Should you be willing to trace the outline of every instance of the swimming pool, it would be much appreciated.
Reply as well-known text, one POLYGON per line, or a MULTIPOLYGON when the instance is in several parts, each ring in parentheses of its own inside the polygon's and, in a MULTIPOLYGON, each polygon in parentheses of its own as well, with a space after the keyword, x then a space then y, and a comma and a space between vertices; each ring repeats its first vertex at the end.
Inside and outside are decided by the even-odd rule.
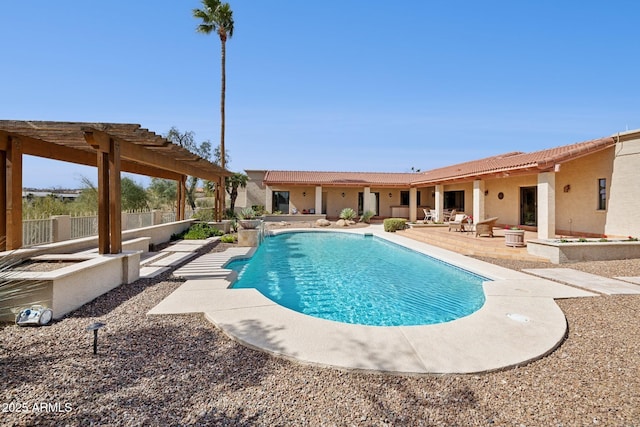
POLYGON ((238 272, 238 279, 231 288, 255 288, 268 298, 285 307, 312 316, 346 323, 379 326, 404 326, 443 323, 471 314, 481 308, 485 300, 482 283, 488 279, 374 236, 334 232, 296 232, 278 234, 266 239, 250 259, 232 261, 225 267, 238 272))

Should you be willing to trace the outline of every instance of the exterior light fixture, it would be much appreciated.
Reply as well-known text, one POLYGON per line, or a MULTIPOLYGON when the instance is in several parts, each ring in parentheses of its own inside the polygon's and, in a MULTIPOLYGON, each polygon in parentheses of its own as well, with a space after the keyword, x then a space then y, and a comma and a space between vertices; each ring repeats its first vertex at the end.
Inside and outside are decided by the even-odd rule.
POLYGON ((93 331, 94 335, 93 348, 93 355, 97 354, 97 344, 98 330, 103 327, 105 326, 105 324, 100 322, 97 322, 90 325, 86 328, 86 330, 91 331, 93 331))

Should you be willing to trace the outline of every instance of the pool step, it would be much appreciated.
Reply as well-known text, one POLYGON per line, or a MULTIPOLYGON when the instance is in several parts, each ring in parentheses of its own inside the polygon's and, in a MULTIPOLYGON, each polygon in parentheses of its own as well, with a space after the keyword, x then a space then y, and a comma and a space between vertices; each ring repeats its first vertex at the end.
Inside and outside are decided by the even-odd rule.
POLYGON ((548 259, 537 257, 528 253, 526 247, 520 248, 507 247, 504 241, 504 237, 499 231, 495 231, 495 237, 491 238, 487 237, 475 237, 473 233, 464 233, 452 231, 448 231, 447 228, 415 228, 397 232, 406 237, 466 255, 484 257, 541 262, 548 262, 548 259))

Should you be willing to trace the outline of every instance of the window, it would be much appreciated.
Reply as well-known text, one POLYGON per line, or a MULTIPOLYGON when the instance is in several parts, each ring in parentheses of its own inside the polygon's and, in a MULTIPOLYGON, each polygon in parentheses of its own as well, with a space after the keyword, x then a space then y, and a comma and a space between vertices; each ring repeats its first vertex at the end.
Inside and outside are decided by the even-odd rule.
POLYGON ((598 181, 598 210, 606 210, 606 200, 607 196, 606 189, 606 178, 600 178, 598 181))
MULTIPOLYGON (((373 211, 376 216, 379 212, 379 201, 380 197, 378 192, 371 192, 370 195, 369 206, 369 210, 373 211)), ((359 191, 358 196, 358 215, 363 215, 364 211, 364 193, 359 191)))
POLYGON ((284 214, 289 214, 289 191, 274 191, 272 201, 272 208, 274 212, 279 211, 284 214))
POLYGON ((444 191, 444 209, 455 209, 463 213, 465 209, 464 202, 464 191, 463 190, 459 191, 444 191))
MULTIPOLYGON (((400 200, 401 200, 400 204, 403 206, 409 206, 410 202, 410 192, 408 191, 401 191, 400 194, 400 200)), ((417 206, 421 206, 421 195, 420 191, 417 191, 417 206)))

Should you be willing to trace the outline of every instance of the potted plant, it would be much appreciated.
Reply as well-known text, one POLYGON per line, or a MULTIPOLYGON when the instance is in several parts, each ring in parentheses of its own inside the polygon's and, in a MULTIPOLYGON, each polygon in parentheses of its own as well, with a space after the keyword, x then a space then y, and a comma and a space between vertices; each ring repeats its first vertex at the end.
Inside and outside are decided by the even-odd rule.
POLYGON ((506 246, 515 247, 525 247, 524 236, 524 230, 519 228, 517 225, 513 227, 505 227, 505 242, 506 246))
POLYGON ((238 222, 243 229, 253 229, 257 228, 260 224, 261 220, 257 218, 256 212, 251 208, 246 208, 241 210, 241 211, 238 215, 239 219, 238 222))

